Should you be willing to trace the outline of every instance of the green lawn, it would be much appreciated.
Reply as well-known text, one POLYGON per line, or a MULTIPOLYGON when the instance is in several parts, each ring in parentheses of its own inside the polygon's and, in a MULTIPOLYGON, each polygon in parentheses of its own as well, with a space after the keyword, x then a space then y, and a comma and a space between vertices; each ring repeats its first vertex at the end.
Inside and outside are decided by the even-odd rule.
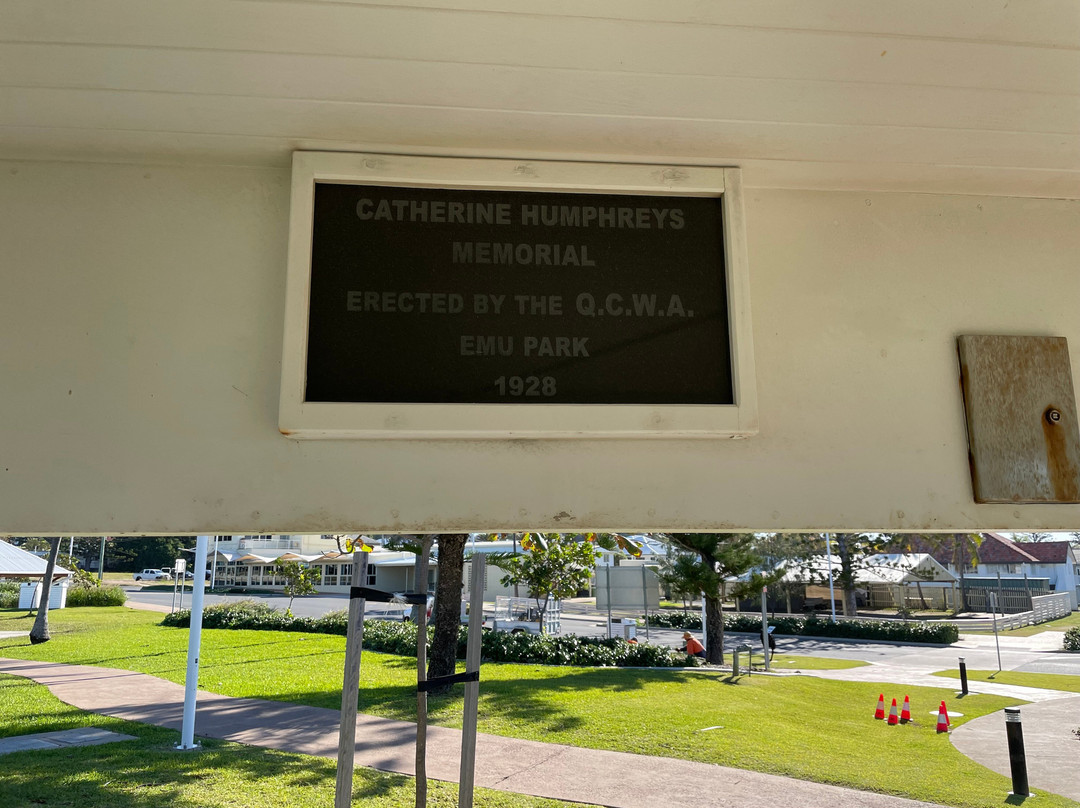
MULTIPOLYGON (((136 740, 96 746, 5 754, 0 777, 0 804, 6 808, 30 808, 38 806, 77 806, 81 808, 237 808, 321 808, 333 804, 336 761, 204 739, 201 751, 177 752, 172 748, 178 739, 176 732, 79 711, 59 701, 44 687, 20 678, 0 675, 0 737, 92 726, 136 736, 136 740)), ((411 808, 414 804, 413 778, 358 768, 354 777, 354 802, 376 808, 411 808)), ((485 808, 571 808, 573 804, 477 788, 474 803, 485 808)), ((429 780, 429 806, 447 808, 456 805, 457 785, 429 780)))
MULTIPOLYGON (((1080 676, 1063 674, 1051 674, 1008 671, 997 672, 992 670, 970 670, 966 671, 970 681, 985 681, 1018 686, 1042 688, 1071 692, 1080 692, 1080 676)), ((954 669, 935 672, 934 675, 954 679, 959 679, 959 671, 954 669)))
MULTIPOLYGON (((1047 631, 1058 631, 1063 632, 1075 626, 1080 626, 1080 610, 1062 618, 1056 620, 1012 630, 999 630, 1003 636, 1030 636, 1047 631)), ((961 633, 983 634, 993 634, 993 629, 967 630, 961 624, 960 629, 961 633)))
MULTIPOLYGON (((556 668, 531 665, 484 664, 482 675, 479 729, 483 732, 574 745, 710 762, 961 806, 999 806, 1009 790, 1009 780, 975 764, 955 750, 946 737, 937 735, 931 713, 942 699, 956 710, 955 688, 909 688, 799 677, 744 676, 735 681, 718 675, 662 670, 556 668), (880 691, 890 699, 910 695, 915 723, 891 728, 871 717, 880 691)), ((344 644, 341 637, 264 632, 204 630, 200 686, 223 694, 282 700, 338 709, 344 644)), ((187 630, 158 627, 159 615, 118 608, 55 612, 53 641, 33 648, 23 639, 0 641, 0 656, 54 660, 138 670, 180 682, 184 672, 187 630)), ((415 718, 415 660, 365 652, 361 672, 360 710, 410 721, 415 718)), ((963 699, 963 722, 1020 701, 977 694, 963 699)), ((461 726, 461 695, 432 699, 432 721, 449 726, 461 726)), ((20 613, 0 613, 0 630, 30 627, 20 613)), ((1039 803, 1056 808, 1071 802, 1047 795, 1039 803)))

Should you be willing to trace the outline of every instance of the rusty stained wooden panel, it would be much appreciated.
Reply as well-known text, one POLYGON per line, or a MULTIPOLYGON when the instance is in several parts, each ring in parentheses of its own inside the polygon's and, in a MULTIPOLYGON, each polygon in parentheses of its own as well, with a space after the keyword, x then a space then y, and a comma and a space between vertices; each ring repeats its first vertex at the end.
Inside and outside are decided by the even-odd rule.
POLYGON ((965 335, 958 338, 958 344, 975 502, 988 503, 1080 503, 1080 435, 1067 341, 1062 337, 965 335))

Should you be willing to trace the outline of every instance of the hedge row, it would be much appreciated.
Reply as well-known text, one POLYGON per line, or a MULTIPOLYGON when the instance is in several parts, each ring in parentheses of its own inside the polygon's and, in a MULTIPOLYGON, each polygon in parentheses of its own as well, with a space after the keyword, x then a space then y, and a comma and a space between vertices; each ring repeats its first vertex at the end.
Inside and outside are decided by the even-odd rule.
MULTIPOLYGON (((482 656, 486 661, 585 666, 681 667, 696 665, 697 661, 683 653, 658 645, 629 643, 617 638, 595 638, 571 636, 543 636, 526 633, 511 633, 484 629, 482 637, 482 656)), ((332 612, 318 618, 295 617, 258 602, 243 601, 209 606, 204 609, 203 628, 289 631, 346 635, 348 614, 344 611, 332 612)), ((363 645, 368 650, 392 654, 416 656, 416 626, 410 623, 373 620, 365 621, 363 645)), ((166 616, 162 625, 187 628, 191 613, 184 609, 166 616)), ((458 658, 465 658, 467 627, 461 625, 458 636, 458 658)))
POLYGON ((114 585, 107 585, 87 588, 83 587, 69 589, 66 603, 67 607, 110 606, 121 606, 125 604, 128 596, 122 587, 114 585))
POLYGON ((4 581, 0 583, 0 608, 17 608, 19 597, 19 584, 15 582, 4 581))
MULTIPOLYGON (((792 635, 870 639, 904 642, 920 642, 950 644, 959 640, 959 629, 955 625, 918 621, 839 621, 835 623, 812 616, 807 618, 797 617, 778 617, 769 620, 769 625, 774 627, 777 634, 792 635)), ((685 612, 669 612, 648 615, 649 625, 667 628, 681 628, 700 631, 702 627, 700 614, 685 612)), ((725 631, 761 633, 761 617, 737 614, 724 616, 725 631)))
MULTIPOLYGON (((104 606, 123 606, 127 599, 126 593, 120 586, 108 585, 99 587, 74 587, 69 589, 66 602, 67 607, 104 606)), ((11 582, 0 582, 0 608, 17 608, 19 599, 20 584, 11 582)))

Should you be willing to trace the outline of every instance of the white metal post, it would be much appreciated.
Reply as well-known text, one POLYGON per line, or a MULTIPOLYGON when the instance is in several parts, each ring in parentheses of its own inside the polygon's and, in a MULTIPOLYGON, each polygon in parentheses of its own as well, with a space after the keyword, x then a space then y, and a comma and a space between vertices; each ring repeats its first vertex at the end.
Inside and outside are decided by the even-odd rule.
POLYGON ((614 556, 610 555, 610 565, 604 567, 605 571, 606 601, 607 599, 607 638, 613 637, 612 618, 611 581, 611 573, 614 563, 614 556))
MULTIPOLYGON (((185 696, 182 725, 181 742, 177 749, 186 750, 197 748, 194 739, 195 713, 197 694, 204 593, 204 580, 194 581, 191 607, 187 666, 185 678, 185 696)), ((196 566, 205 566, 208 546, 208 536, 202 535, 197 537, 196 552, 196 566)))
POLYGON ((768 637, 767 596, 767 585, 762 590, 761 598, 762 618, 762 632, 763 652, 766 672, 770 670, 770 650, 768 644, 768 637))
POLYGON ((836 624, 836 614, 833 576, 831 558, 830 534, 825 532, 826 550, 826 555, 828 567, 828 573, 830 597, 831 622, 836 624))
POLYGON ((1000 653, 1000 648, 998 630, 998 619, 997 615, 998 607, 997 599, 995 593, 990 592, 989 595, 992 612, 993 625, 998 664, 998 671, 1000 674, 1002 667, 1000 653))
MULTIPOLYGON (((212 590, 216 588, 216 571, 218 552, 218 546, 219 536, 215 535, 214 538, 214 548, 213 559, 211 569, 211 577, 210 581, 212 590)), ((202 573, 205 580, 205 569, 202 573)))
POLYGON ((650 638, 649 633, 649 610, 648 599, 647 576, 645 565, 642 563, 642 583, 643 599, 645 618, 645 624, 646 642, 649 642, 650 638))
POLYGON ((706 600, 705 595, 702 591, 701 596, 701 621, 702 625, 701 634, 701 642, 707 653, 708 648, 706 610, 706 600))

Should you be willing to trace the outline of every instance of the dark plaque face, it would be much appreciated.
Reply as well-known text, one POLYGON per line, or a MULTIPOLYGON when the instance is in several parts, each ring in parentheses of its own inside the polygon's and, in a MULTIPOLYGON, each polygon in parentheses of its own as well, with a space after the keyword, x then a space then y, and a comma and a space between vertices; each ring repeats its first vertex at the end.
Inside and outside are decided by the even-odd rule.
POLYGON ((645 404, 733 404, 720 199, 714 198, 425 189, 317 183, 315 187, 306 402, 645 404))

